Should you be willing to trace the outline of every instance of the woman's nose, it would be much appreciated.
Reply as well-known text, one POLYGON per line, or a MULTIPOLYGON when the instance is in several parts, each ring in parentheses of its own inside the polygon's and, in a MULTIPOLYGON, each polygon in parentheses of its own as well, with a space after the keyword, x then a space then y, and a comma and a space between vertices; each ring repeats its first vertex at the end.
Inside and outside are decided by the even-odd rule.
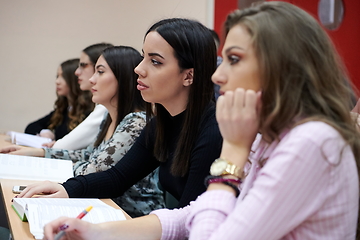
POLYGON ((137 67, 135 67, 134 72, 140 76, 138 77, 144 78, 146 74, 146 73, 142 66, 142 62, 141 61, 137 67))
POLYGON ((75 71, 74 75, 75 74, 77 76, 79 76, 81 71, 79 66, 75 71))
POLYGON ((96 81, 95 78, 95 74, 96 74, 95 72, 89 80, 90 83, 94 85, 96 81))
POLYGON ((222 73, 221 64, 220 64, 214 73, 213 72, 212 79, 211 77, 213 83, 221 86, 222 84, 226 83, 226 76, 222 73))

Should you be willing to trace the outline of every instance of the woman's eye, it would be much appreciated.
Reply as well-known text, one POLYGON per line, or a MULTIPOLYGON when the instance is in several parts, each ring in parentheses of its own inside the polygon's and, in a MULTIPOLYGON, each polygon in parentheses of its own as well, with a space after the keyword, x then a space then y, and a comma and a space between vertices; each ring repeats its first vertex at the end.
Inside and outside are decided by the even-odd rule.
POLYGON ((104 73, 104 71, 98 70, 98 74, 100 75, 104 73))
POLYGON ((158 65, 162 64, 162 63, 154 59, 151 59, 152 64, 154 65, 158 65))
POLYGON ((230 55, 229 54, 228 59, 231 65, 234 64, 235 64, 240 61, 240 57, 234 55, 230 55))

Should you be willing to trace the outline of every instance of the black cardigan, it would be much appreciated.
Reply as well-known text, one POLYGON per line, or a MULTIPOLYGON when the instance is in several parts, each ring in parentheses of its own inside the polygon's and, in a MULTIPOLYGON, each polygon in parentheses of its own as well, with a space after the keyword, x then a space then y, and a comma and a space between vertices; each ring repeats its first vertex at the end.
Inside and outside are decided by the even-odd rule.
MULTIPOLYGON (((46 116, 35 121, 27 125, 24 132, 26 133, 35 135, 39 133, 43 129, 48 129, 52 115, 54 114, 54 111, 53 111, 47 115, 46 116)), ((61 124, 55 127, 54 131, 55 135, 55 140, 61 139, 63 137, 71 131, 68 127, 69 119, 68 115, 68 111, 66 109, 63 113, 63 120, 61 124)))

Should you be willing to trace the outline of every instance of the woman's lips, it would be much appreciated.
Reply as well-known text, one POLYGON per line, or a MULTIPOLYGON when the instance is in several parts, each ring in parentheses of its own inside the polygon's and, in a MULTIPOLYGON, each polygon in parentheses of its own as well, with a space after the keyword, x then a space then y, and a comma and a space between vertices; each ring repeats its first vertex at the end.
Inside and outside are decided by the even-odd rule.
POLYGON ((141 91, 144 90, 146 90, 148 87, 149 89, 149 87, 139 80, 136 82, 138 82, 137 89, 141 91))

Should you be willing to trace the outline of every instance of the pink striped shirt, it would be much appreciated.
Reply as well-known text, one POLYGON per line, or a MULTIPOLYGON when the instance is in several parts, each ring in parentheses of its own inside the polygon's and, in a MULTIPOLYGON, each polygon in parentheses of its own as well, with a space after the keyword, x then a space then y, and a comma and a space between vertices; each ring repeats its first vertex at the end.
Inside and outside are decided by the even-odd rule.
POLYGON ((256 152, 250 155, 251 166, 249 165, 247 177, 241 187, 241 195, 236 199, 233 193, 223 190, 214 190, 205 192, 187 207, 174 210, 159 210, 152 212, 159 217, 162 227, 162 239, 190 239, 197 240, 206 239, 223 240, 240 239, 311 239, 322 240, 337 239, 342 240, 355 239, 358 212, 359 194, 358 174, 354 157, 350 148, 336 130, 323 122, 308 122, 298 126, 287 132, 282 134, 280 142, 274 142, 269 145, 260 144, 259 136, 251 148, 256 152), (259 158, 267 159, 266 163, 261 169, 258 162, 259 158))

